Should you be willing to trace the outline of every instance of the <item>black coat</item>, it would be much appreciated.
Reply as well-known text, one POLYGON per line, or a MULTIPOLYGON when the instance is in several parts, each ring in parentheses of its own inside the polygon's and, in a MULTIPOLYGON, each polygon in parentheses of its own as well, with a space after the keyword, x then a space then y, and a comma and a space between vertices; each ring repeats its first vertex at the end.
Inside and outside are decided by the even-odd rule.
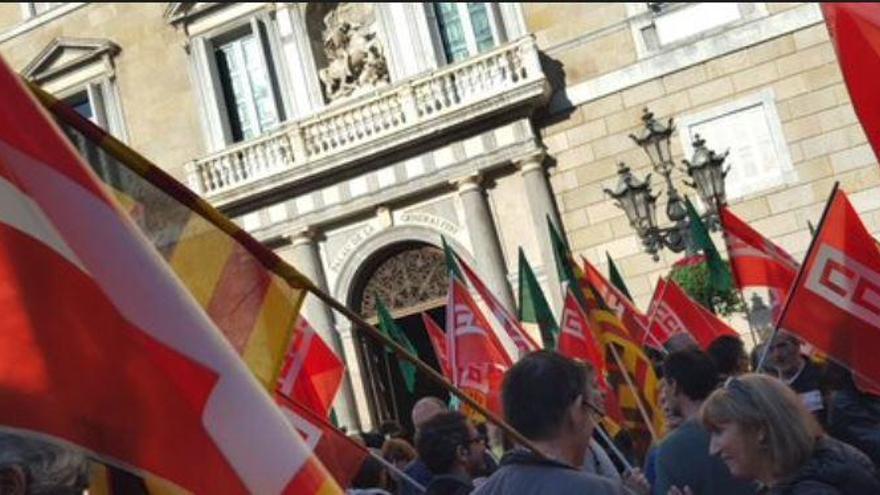
POLYGON ((818 441, 811 458, 790 478, 772 487, 769 491, 769 495, 857 495, 880 494, 880 480, 873 464, 866 455, 849 445, 825 436, 818 441))

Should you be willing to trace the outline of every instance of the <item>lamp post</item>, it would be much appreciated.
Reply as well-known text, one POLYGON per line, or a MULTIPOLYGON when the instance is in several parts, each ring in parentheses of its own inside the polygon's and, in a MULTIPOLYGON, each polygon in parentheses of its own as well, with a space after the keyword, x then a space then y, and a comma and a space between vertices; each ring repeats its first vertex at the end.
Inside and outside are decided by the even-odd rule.
MULTIPOLYGON (((666 216, 672 225, 668 227, 661 227, 657 224, 655 202, 659 195, 652 194, 649 173, 643 181, 635 177, 629 167, 622 162, 618 164, 619 183, 614 190, 605 189, 606 194, 616 201, 617 206, 624 210, 631 226, 638 234, 646 251, 658 262, 660 249, 667 248, 676 253, 686 251, 688 255, 696 254, 696 249, 691 240, 689 222, 685 202, 675 186, 671 176, 675 166, 671 153, 670 139, 675 130, 673 119, 669 119, 665 124, 655 119, 653 114, 646 107, 642 117, 644 128, 637 134, 631 134, 630 138, 647 154, 654 171, 662 176, 666 184, 667 198, 666 216)), ((692 180, 684 183, 695 189, 706 208, 703 220, 712 231, 719 229, 718 209, 726 203, 724 181, 727 171, 722 168, 728 152, 719 155, 705 146, 705 140, 696 135, 693 142, 694 154, 690 160, 683 160, 684 170, 692 180)))

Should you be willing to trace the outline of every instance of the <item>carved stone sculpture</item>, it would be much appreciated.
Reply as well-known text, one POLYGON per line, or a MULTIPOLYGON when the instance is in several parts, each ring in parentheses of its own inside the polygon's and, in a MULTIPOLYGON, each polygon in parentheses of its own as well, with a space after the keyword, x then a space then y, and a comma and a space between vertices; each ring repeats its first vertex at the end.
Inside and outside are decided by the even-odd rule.
POLYGON ((331 102, 343 98, 362 94, 379 86, 388 83, 389 77, 387 65, 383 50, 374 29, 375 22, 366 23, 363 15, 356 15, 355 11, 341 7, 330 11, 323 19, 325 27, 322 36, 324 54, 328 65, 319 71, 319 78, 322 84, 326 99, 331 102))

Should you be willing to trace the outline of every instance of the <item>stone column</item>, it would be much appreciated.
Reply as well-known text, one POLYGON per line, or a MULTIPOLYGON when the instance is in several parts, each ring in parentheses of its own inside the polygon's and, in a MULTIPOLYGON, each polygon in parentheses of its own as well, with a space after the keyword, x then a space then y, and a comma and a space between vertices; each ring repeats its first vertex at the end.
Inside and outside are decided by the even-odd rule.
POLYGON ((498 238, 496 228, 490 212, 485 192, 480 184, 481 178, 478 174, 473 174, 452 182, 458 190, 464 208, 465 220, 472 244, 473 254, 477 264, 474 268, 483 277, 486 284, 495 296, 511 311, 515 310, 514 300, 507 276, 506 265, 498 238))
POLYGON ((548 216, 558 230, 562 233, 554 204, 553 195, 549 185, 543 164, 545 155, 542 151, 524 158, 516 163, 523 181, 523 188, 530 212, 532 224, 540 249, 542 269, 546 277, 551 303, 556 308, 561 308, 562 304, 560 281, 556 267, 554 254, 547 223, 548 216))
MULTIPOLYGON (((332 311, 329 307, 314 296, 308 295, 305 300, 302 310, 303 315, 321 337, 343 361, 348 368, 359 367, 356 357, 343 351, 342 339, 336 328, 332 311)), ((295 233, 292 237, 292 245, 293 265, 321 289, 327 292, 327 284, 316 238, 317 232, 309 227, 295 233)), ((335 401, 334 406, 339 424, 348 427, 349 431, 356 431, 360 429, 360 423, 355 409, 350 378, 350 373, 346 373, 335 401)))

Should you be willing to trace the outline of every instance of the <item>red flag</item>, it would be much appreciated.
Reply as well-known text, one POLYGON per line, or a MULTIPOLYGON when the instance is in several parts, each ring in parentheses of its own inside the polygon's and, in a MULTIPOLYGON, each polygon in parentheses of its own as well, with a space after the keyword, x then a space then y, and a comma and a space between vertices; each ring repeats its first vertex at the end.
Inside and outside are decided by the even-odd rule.
POLYGON ((346 368, 342 362, 302 316, 297 319, 295 334, 281 371, 277 393, 294 399, 321 417, 328 417, 333 402, 341 385, 346 368))
POLYGON ((834 359, 849 367, 861 382, 872 385, 875 390, 880 388, 880 361, 876 356, 880 343, 880 250, 843 192, 836 189, 815 236, 784 308, 778 328, 794 333, 834 359))
POLYGON ((652 315, 652 330, 656 336, 665 335, 667 339, 663 343, 671 336, 683 332, 688 332, 704 351, 718 337, 722 335, 738 336, 737 332, 701 305, 690 299, 684 291, 673 281, 663 281, 661 278, 658 282, 659 297, 655 302, 652 315))
POLYGON ((612 284, 591 264, 585 258, 581 258, 587 279, 596 290, 611 310, 616 314, 628 331, 631 337, 637 341, 652 347, 659 347, 658 343, 648 336, 648 319, 635 305, 631 300, 612 284))
POLYGON ((452 277, 450 281, 449 299, 447 305, 446 333, 448 357, 453 376, 453 383, 494 413, 501 414, 500 392, 504 374, 513 362, 503 349, 493 331, 468 291, 459 279, 452 277))
POLYGON ((880 156, 880 95, 876 87, 876 82, 880 76, 880 6, 876 3, 823 3, 822 7, 844 78, 856 112, 876 156, 880 156))
POLYGON ((500 302, 488 289, 479 277, 463 259, 457 257, 459 263, 467 277, 470 280, 497 320, 501 325, 521 354, 525 354, 532 351, 540 349, 540 347, 525 330, 521 325, 517 318, 508 310, 500 302))
POLYGON ((742 288, 759 286, 778 290, 786 295, 795 277, 799 265, 789 254, 753 229, 746 223, 734 215, 728 208, 724 206, 720 213, 724 235, 727 246, 734 277, 738 286, 742 288))
POLYGON ((570 288, 566 292, 560 324, 560 335, 557 347, 558 352, 570 358, 584 361, 589 363, 596 369, 597 375, 604 378, 606 367, 602 352, 595 338, 594 333, 590 330, 587 317, 570 288))
POLYGON ((155 475, 194 493, 336 493, 339 489, 288 424, 236 353, 156 253, 116 206, 55 126, 31 98, 18 77, 0 61, 0 247, 0 396, 0 403, 14 406, 0 408, 0 426, 61 439, 84 448, 103 462, 155 475))
POLYGON ((349 487, 353 479, 358 473, 363 463, 369 454, 366 448, 348 437, 320 416, 316 415, 305 405, 278 394, 275 400, 290 423, 302 437, 305 443, 313 453, 324 465, 340 486, 349 487))
POLYGON ((439 363, 443 374, 451 381, 453 380, 447 353, 446 344, 446 336, 443 331, 434 321, 430 316, 423 312, 421 315, 425 327, 439 363))

